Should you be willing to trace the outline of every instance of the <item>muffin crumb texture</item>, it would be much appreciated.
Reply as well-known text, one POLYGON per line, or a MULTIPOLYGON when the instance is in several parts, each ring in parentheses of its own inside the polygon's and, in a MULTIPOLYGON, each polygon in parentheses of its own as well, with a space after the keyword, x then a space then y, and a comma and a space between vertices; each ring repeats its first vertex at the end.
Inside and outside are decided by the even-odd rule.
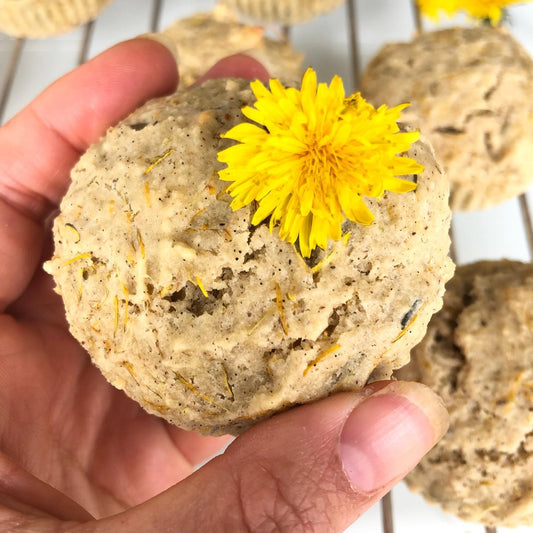
POLYGON ((89 149, 72 172, 72 183, 54 225, 55 255, 46 265, 63 297, 72 333, 81 342, 108 380, 140 403, 146 410, 184 428, 211 434, 239 433, 255 422, 291 406, 324 397, 336 391, 359 389, 368 381, 385 378, 408 361, 410 349, 423 337, 430 316, 441 307, 444 285, 454 269, 448 257, 450 217, 447 182, 428 145, 419 140, 407 154, 426 166, 423 174, 410 177, 417 180, 417 191, 401 194, 385 193, 381 201, 368 200, 376 221, 368 227, 345 222, 343 238, 304 261, 294 246, 280 239, 276 227, 270 233, 268 223, 251 226, 251 207, 233 211, 223 182, 216 176, 221 167, 216 154, 234 142, 219 136, 244 119, 239 109, 254 102, 248 81, 231 79, 210 81, 197 88, 149 102, 111 130, 102 141, 89 149))
POLYGON ((483 262, 458 267, 455 278, 448 283, 442 310, 431 320, 426 337, 413 351, 411 363, 399 372, 399 377, 421 381, 442 396, 451 417, 450 430, 407 478, 408 486, 431 502, 440 504, 444 510, 469 521, 475 521, 490 526, 506 526, 533 525, 533 265, 519 262, 501 261, 497 262, 483 262))

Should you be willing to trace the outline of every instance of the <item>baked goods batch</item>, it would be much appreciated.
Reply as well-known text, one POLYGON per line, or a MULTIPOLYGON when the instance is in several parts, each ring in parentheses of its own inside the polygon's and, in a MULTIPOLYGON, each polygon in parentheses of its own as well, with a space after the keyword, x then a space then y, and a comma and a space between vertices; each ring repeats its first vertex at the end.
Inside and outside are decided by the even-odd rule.
MULTIPOLYGON (((285 42, 266 37, 263 29, 244 24, 220 10, 178 21, 164 33, 177 43, 183 84, 189 85, 222 56, 247 51, 265 63, 273 78, 268 85, 236 79, 213 80, 147 103, 113 128, 80 159, 54 225, 55 253, 46 266, 63 298, 70 329, 108 380, 149 411, 183 428, 207 434, 238 433, 279 411, 341 391, 359 389, 370 381, 398 376, 426 383, 442 396, 452 416, 451 430, 406 480, 411 488, 461 518, 489 525, 533 525, 532 396, 533 266, 511 261, 485 262, 461 267, 447 286, 441 313, 444 286, 453 274, 453 265, 448 256, 450 210, 487 208, 524 192, 533 179, 533 60, 505 29, 486 26, 442 30, 417 35, 411 43, 386 45, 371 62, 363 78, 363 93, 346 96, 340 78, 319 85, 309 68, 299 84, 302 57, 285 42)), ((219 0, 246 20, 279 24, 301 23, 343 4, 340 0, 299 1, 219 0)), ((504 2, 470 2, 469 15, 499 23, 504 2)), ((430 17, 439 15, 439 2, 419 0, 419 7, 430 17)), ((455 0, 442 8, 452 15, 462 4, 455 0)))

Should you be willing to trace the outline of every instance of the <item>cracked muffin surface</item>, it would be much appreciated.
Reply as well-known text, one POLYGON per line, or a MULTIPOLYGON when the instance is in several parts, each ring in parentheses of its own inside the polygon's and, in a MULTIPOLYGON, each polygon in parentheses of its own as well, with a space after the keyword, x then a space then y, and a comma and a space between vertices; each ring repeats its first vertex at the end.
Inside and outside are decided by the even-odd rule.
POLYGON ((453 210, 481 209, 498 204, 523 192, 533 181, 533 95, 533 61, 519 43, 505 30, 486 27, 457 28, 425 33, 406 43, 387 44, 371 61, 363 77, 362 92, 371 102, 395 105, 405 102, 411 102, 410 111, 418 117, 418 125, 433 145, 438 160, 442 162, 451 184, 451 205, 453 210))
POLYGON ((110 129, 103 140, 89 149, 72 172, 72 183, 54 225, 55 255, 45 268, 53 275, 63 299, 72 334, 81 342, 108 380, 140 403, 147 410, 181 427, 208 433, 237 433, 274 412, 342 390, 360 389, 368 380, 385 378, 408 361, 410 348, 422 338, 431 315, 441 307, 444 284, 454 270, 448 257, 450 216, 447 181, 425 142, 416 142, 408 154, 426 167, 423 173, 409 178, 418 180, 416 191, 400 194, 385 192, 381 201, 369 200, 376 221, 367 227, 345 221, 343 239, 313 253, 309 260, 303 260, 294 245, 281 240, 276 227, 270 233, 268 223, 251 226, 252 207, 232 211, 225 183, 216 176, 223 167, 216 154, 234 142, 219 136, 244 119, 240 109, 255 100, 247 80, 212 80, 194 89, 150 101, 117 126, 110 129))
POLYGON ((495 261, 459 266, 453 279, 447 284, 443 309, 431 319, 425 339, 412 351, 412 362, 398 373, 400 377, 421 382, 429 386, 442 397, 450 413, 451 423, 449 431, 406 479, 409 487, 434 503, 439 503, 444 510, 467 520, 495 526, 533 525, 533 265, 511 261, 495 261))

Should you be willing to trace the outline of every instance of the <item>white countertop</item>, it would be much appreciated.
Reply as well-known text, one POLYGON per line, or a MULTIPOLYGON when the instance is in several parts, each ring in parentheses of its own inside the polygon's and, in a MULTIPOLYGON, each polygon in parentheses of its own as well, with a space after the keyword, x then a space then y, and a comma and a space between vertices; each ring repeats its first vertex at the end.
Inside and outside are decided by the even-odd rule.
MULTIPOLYGON (((215 0, 115 0, 95 22, 90 33, 85 27, 54 39, 18 41, 0 33, 0 122, 11 117, 49 84, 78 64, 83 43, 87 42, 87 56, 91 57, 119 41, 150 31, 153 23, 161 29, 179 18, 212 8, 215 0)), ((524 218, 527 206, 533 214, 533 187, 526 195, 487 211, 458 214, 453 216, 453 231, 456 261, 462 263, 483 259, 506 258, 527 261, 532 259, 532 243, 528 243, 528 233, 533 231, 524 218)), ((305 63, 314 67, 321 80, 329 82, 334 73, 344 78, 347 89, 354 89, 354 79, 347 5, 342 7, 305 25, 291 28, 291 38, 294 46, 305 54, 305 63)), ((385 41, 408 40, 414 32, 415 26, 410 0, 357 0, 355 4, 357 37, 361 62, 363 67, 385 41)), ((441 512, 437 507, 426 504, 421 497, 412 494, 401 484, 392 493, 394 532, 399 533, 479 533, 485 533, 485 528, 477 524, 468 524, 441 512)), ((533 4, 511 8, 511 31, 533 55, 533 4)), ((347 531, 351 533, 393 533, 382 525, 381 506, 377 505, 347 531)), ((514 529, 497 528, 498 533, 533 533, 533 526, 514 529)))

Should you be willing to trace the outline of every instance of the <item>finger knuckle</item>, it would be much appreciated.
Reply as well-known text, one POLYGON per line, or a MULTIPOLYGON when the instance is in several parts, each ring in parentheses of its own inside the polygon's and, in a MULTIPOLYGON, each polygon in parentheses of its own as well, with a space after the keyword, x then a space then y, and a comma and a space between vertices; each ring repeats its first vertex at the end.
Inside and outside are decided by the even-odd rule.
POLYGON ((237 489, 235 493, 238 500, 238 508, 245 531, 263 533, 327 533, 335 531, 328 508, 334 507, 338 488, 330 485, 329 476, 314 469, 314 473, 302 471, 298 479, 288 479, 284 472, 265 464, 255 466, 252 472, 241 473, 236 480, 237 489))

